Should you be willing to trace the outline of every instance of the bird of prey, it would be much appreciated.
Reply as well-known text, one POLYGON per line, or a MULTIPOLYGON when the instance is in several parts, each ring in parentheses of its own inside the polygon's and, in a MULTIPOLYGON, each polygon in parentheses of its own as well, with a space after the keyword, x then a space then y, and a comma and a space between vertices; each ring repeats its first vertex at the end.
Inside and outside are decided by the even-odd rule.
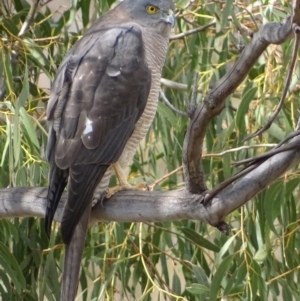
POLYGON ((45 225, 46 231, 49 236, 53 218, 62 194, 68 183, 68 198, 64 208, 61 226, 62 241, 69 245, 75 229, 86 209, 91 208, 96 189, 101 183, 108 184, 107 177, 114 170, 121 186, 128 186, 125 170, 130 163, 139 143, 147 133, 155 115, 160 87, 161 72, 166 56, 171 28, 174 24, 174 3, 170 0, 125 0, 97 20, 67 54, 59 68, 52 86, 47 112, 47 118, 49 122, 49 134, 47 152, 47 158, 50 164, 49 184, 45 225))

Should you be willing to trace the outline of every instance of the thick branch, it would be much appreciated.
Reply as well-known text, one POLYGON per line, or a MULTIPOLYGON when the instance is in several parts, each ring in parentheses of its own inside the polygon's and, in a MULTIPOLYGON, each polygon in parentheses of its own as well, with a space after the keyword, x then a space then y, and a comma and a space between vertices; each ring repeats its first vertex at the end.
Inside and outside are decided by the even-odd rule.
MULTIPOLYGON (((116 194, 110 199, 98 204, 93 208, 90 223, 90 225, 100 220, 111 221, 149 222, 160 221, 190 219, 199 220, 213 225, 218 226, 229 213, 244 204, 263 189, 269 185, 289 169, 300 162, 300 148, 277 154, 267 160, 257 168, 249 173, 242 179, 235 183, 229 188, 221 192, 206 205, 201 204, 203 196, 196 194, 192 194, 184 189, 172 191, 159 192, 157 191, 151 192, 123 191, 116 194)), ((8 188, 1 190, 0 197, 0 218, 9 217, 21 217, 30 216, 43 217, 46 206, 46 188, 8 188)), ((64 203, 66 199, 66 194, 65 192, 56 212, 55 221, 61 220, 64 203)), ((300 146, 300 138, 298 135, 293 141, 299 141, 300 146)))
POLYGON ((290 18, 285 22, 281 24, 273 22, 264 25, 259 32, 255 33, 252 40, 244 49, 240 57, 234 65, 207 95, 202 105, 197 108, 188 128, 184 143, 183 152, 184 171, 187 183, 187 189, 192 193, 201 193, 206 190, 204 175, 201 162, 202 158, 202 153, 203 143, 208 125, 212 119, 220 113, 224 107, 226 98, 239 86, 246 77, 252 67, 269 44, 280 44, 290 37, 292 30, 290 18))

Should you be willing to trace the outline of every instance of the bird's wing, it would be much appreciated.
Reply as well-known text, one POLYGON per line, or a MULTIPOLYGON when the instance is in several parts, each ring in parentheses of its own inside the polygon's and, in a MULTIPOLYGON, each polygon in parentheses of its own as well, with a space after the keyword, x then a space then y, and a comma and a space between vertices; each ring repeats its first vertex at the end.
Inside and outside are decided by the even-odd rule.
POLYGON ((145 63, 142 37, 140 29, 132 25, 128 25, 119 28, 101 29, 97 32, 93 31, 92 35, 84 36, 75 46, 63 63, 53 87, 47 112, 48 119, 56 123, 55 116, 59 112, 60 126, 56 134, 57 138, 55 153, 55 161, 62 170, 78 164, 109 164, 116 161, 122 151, 123 147, 134 128, 134 125, 144 110, 149 92, 151 78, 150 71, 145 63), (61 95, 67 93, 66 97, 62 99, 61 95), (67 87, 67 92, 63 90, 67 87))
MULTIPOLYGON (((47 110, 47 116, 51 124, 47 154, 51 167, 60 170, 69 170, 69 194, 62 221, 62 232, 66 242, 69 239, 85 208, 91 200, 95 188, 109 165, 117 161, 121 154, 134 128, 146 105, 151 83, 151 73, 145 61, 144 49, 141 30, 133 24, 121 25, 117 27, 104 27, 97 23, 92 31, 77 42, 65 59, 59 69, 51 92, 49 104, 47 110)), ((48 204, 56 209, 57 204, 51 204, 51 199, 48 204)), ((55 172, 51 180, 55 184, 55 172)), ((50 184, 49 192, 55 190, 50 184)))

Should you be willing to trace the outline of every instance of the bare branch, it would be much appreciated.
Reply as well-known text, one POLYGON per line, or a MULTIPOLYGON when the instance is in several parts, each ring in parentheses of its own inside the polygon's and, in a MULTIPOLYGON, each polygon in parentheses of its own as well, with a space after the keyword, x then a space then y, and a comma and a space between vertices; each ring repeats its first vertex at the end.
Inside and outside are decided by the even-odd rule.
POLYGON ((212 26, 216 24, 216 21, 213 21, 201 27, 195 28, 185 32, 172 36, 171 36, 169 40, 171 41, 174 40, 181 39, 189 35, 203 31, 212 26))
MULTIPOLYGON (((121 222, 125 221, 136 222, 148 222, 189 219, 199 220, 215 226, 220 226, 227 215, 244 204, 288 170, 300 162, 300 148, 298 148, 277 154, 268 159, 257 168, 250 172, 242 179, 235 183, 230 187, 222 191, 204 206, 201 202, 203 195, 195 194, 190 193, 184 189, 164 192, 158 191, 122 191, 116 194, 110 199, 97 204, 92 210, 90 225, 100 220, 105 221, 114 221, 121 222)), ((0 218, 9 217, 23 217, 30 216, 43 217, 46 209, 46 202, 47 188, 8 188, 1 190, 0 197, 0 218)), ((66 200, 67 194, 65 193, 62 198, 57 210, 55 217, 55 221, 60 221, 62 216, 63 207, 66 200)), ((292 140, 300 145, 300 137, 298 136, 292 140)))
POLYGON ((188 86, 187 84, 179 83, 168 79, 162 78, 161 79, 161 84, 169 88, 179 90, 187 90, 188 86))
POLYGON ((31 25, 34 20, 36 12, 37 12, 39 6, 40 0, 34 0, 30 8, 30 10, 26 18, 25 22, 24 22, 20 31, 18 35, 20 37, 22 37, 26 32, 31 25))
POLYGON ((192 88, 191 98, 187 104, 188 110, 188 116, 192 118, 194 114, 197 107, 197 100, 196 102, 197 96, 197 91, 199 78, 199 74, 197 71, 194 76, 192 88))
POLYGON ((174 107, 167 98, 161 88, 160 92, 160 96, 168 107, 175 112, 180 115, 184 116, 188 116, 188 114, 187 113, 180 110, 174 107))
POLYGON ((292 141, 292 142, 286 145, 283 145, 278 148, 275 148, 263 154, 257 156, 253 158, 250 158, 239 161, 233 164, 236 166, 239 166, 247 164, 252 164, 252 163, 267 159, 275 154, 289 150, 291 150, 299 147, 298 142, 299 141, 292 141))
POLYGON ((228 149, 224 151, 217 153, 209 153, 202 156, 204 157, 218 157, 223 156, 226 154, 235 152, 247 149, 257 148, 268 147, 277 147, 277 144, 259 144, 255 145, 246 145, 234 148, 228 149))
MULTIPOLYGON (((209 23, 203 26, 195 28, 192 29, 176 35, 171 36, 169 40, 171 41, 174 40, 182 39, 188 36, 199 32, 204 31, 210 27, 214 25, 216 25, 216 20, 214 20, 209 23)), ((239 30, 245 32, 248 36, 252 37, 254 33, 252 30, 242 24, 237 23, 238 25, 239 30)), ((232 17, 230 15, 227 20, 232 21, 232 17)), ((190 23, 189 20, 188 20, 184 18, 185 22, 190 23)))
MULTIPOLYGON (((248 173, 256 168, 269 158, 279 153, 284 152, 291 150, 295 150, 299 149, 299 138, 297 139, 293 139, 290 143, 286 145, 281 145, 285 142, 281 142, 275 147, 271 150, 265 153, 260 155, 253 158, 250 158, 234 163, 235 167, 247 164, 249 165, 237 173, 216 186, 207 193, 204 198, 204 204, 210 200, 215 196, 221 191, 234 182, 239 179, 248 174, 248 173)), ((289 135, 289 139, 298 135, 299 135, 299 130, 297 130, 289 135)), ((286 142, 286 139, 282 140, 286 142)))
POLYGON ((202 105, 198 107, 194 115, 188 128, 184 143, 183 152, 184 173, 187 181, 187 189, 192 193, 202 193, 207 189, 206 186, 201 162, 202 158, 202 153, 203 143, 208 125, 212 119, 220 113, 224 107, 226 98, 238 87, 245 78, 252 67, 262 53, 271 43, 276 44, 282 43, 292 35, 291 21, 289 17, 286 22, 281 24, 273 22, 265 24, 258 32, 254 34, 253 38, 249 44, 244 49, 236 63, 232 67, 208 94, 205 99, 202 105))
POLYGON ((181 171, 183 167, 181 166, 179 166, 179 167, 172 171, 168 173, 159 179, 155 180, 154 182, 149 185, 149 190, 152 191, 153 191, 154 187, 163 181, 179 171, 181 171))

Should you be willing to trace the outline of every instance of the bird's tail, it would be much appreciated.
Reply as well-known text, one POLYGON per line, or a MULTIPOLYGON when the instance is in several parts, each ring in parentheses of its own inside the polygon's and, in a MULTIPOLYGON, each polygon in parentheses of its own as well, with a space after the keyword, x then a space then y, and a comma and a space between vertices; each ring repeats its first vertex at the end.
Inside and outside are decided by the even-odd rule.
POLYGON ((76 297, 78 285, 80 270, 81 260, 84 247, 85 243, 85 239, 88 226, 89 217, 90 215, 91 205, 87 208, 86 208, 77 226, 76 227, 70 242, 66 247, 65 252, 65 257, 63 275, 62 281, 61 296, 60 301, 74 301, 76 297))
POLYGON ((76 165, 71 168, 69 172, 69 181, 68 198, 67 202, 65 206, 61 224, 61 229, 62 239, 64 243, 68 245, 70 242, 75 229, 83 214, 87 208, 91 207, 91 205, 95 189, 101 180, 109 166, 110 165, 76 165))
POLYGON ((47 196, 47 205, 45 219, 45 230, 49 238, 50 236, 51 230, 51 226, 54 218, 55 212, 59 203, 60 199, 65 187, 66 187, 68 179, 68 170, 62 170, 56 166, 55 162, 53 162, 49 165, 51 166, 49 177, 49 186, 47 196))

